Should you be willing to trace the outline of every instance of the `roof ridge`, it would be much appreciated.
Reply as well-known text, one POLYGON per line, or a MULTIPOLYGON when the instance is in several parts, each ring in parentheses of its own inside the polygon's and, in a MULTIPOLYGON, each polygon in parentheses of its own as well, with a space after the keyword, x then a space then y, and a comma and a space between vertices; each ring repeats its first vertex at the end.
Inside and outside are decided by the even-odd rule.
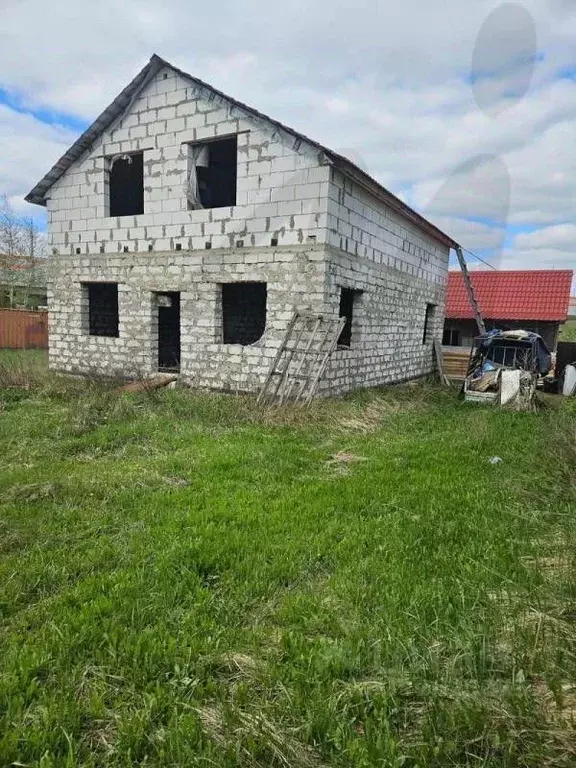
POLYGON ((325 155, 331 164, 383 202, 401 214, 426 230, 444 244, 455 249, 457 245, 456 241, 399 198, 350 160, 301 133, 215 88, 204 81, 180 69, 154 52, 149 61, 121 92, 81 135, 25 197, 26 202, 42 205, 46 204, 45 195, 52 185, 67 171, 69 167, 87 151, 93 143, 122 113, 131 103, 142 88, 164 67, 168 67, 182 76, 211 91, 257 119, 262 119, 317 149, 325 155))

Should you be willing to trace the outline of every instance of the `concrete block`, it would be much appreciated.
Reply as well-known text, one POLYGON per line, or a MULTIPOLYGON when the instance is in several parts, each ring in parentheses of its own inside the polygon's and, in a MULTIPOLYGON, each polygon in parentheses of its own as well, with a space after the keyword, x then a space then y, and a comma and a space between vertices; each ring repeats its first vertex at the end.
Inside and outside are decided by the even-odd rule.
POLYGON ((176 106, 166 106, 158 109, 157 119, 161 120, 170 120, 176 117, 176 106))
POLYGON ((231 135, 237 134, 238 128, 238 122, 234 120, 226 120, 222 121, 219 121, 216 126, 216 131, 218 136, 231 135))
POLYGON ((184 117, 178 117, 176 118, 167 120, 166 130, 169 131, 178 132, 182 131, 186 129, 186 121, 184 117))
POLYGON ((201 140, 213 138, 216 136, 216 130, 214 125, 207 125, 196 128, 196 140, 200 141, 201 140))
POLYGON ((295 188, 295 199, 319 198, 321 190, 321 185, 318 183, 307 183, 309 184, 297 185, 295 188))
POLYGON ((190 116, 196 114, 197 108, 195 100, 189 100, 184 103, 181 103, 176 106, 176 113, 177 117, 181 117, 190 116))
POLYGON ((156 144, 158 149, 162 149, 166 147, 172 146, 178 142, 174 133, 163 133, 157 135, 156 140, 156 144))
POLYGON ((192 114, 186 117, 186 128, 188 131, 202 127, 206 125, 206 117, 205 113, 195 113, 197 114, 192 114))
POLYGON ((271 161, 271 172, 294 172, 296 169, 296 157, 294 154, 282 157, 278 157, 271 161))
POLYGON ((129 129, 129 139, 136 139, 143 138, 147 136, 147 130, 145 125, 139 125, 129 129))
MULTIPOLYGON (((299 187, 295 188, 294 186, 283 186, 276 188, 271 189, 271 200, 274 202, 278 202, 293 201, 296 196, 296 191, 299 187)), ((299 194, 298 197, 302 197, 299 194)))

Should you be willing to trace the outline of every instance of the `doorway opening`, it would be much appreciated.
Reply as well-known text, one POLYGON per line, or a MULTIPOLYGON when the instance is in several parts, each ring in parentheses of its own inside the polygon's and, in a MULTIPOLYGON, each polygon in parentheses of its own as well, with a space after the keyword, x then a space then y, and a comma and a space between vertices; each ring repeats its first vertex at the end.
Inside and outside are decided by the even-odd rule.
POLYGON ((155 294, 157 307, 158 325, 158 371, 176 372, 180 371, 180 358, 181 354, 180 343, 180 292, 159 292, 155 294))

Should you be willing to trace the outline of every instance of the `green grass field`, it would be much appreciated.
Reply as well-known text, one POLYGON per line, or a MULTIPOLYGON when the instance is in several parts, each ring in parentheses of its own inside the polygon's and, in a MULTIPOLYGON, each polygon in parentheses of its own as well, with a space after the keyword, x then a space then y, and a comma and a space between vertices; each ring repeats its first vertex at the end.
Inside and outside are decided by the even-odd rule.
POLYGON ((560 332, 559 341, 576 341, 576 318, 569 318, 560 328, 560 332))
POLYGON ((0 765, 55 766, 423 766, 570 766, 576 764, 576 578, 576 401, 556 401, 531 414, 461 404, 455 393, 424 384, 368 392, 302 409, 257 412, 253 399, 170 391, 123 397, 96 385, 46 376, 37 355, 30 364, 4 354, 0 363, 0 765))

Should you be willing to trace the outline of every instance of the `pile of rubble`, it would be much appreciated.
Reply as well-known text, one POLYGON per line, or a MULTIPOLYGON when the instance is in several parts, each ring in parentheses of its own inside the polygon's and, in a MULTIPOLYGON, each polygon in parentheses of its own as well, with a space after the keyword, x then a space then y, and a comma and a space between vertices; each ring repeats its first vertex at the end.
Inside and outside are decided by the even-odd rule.
POLYGON ((463 388, 465 400, 503 405, 513 404, 520 408, 529 407, 533 399, 537 386, 552 368, 552 357, 544 341, 537 333, 521 330, 506 331, 494 330, 476 338, 471 354, 467 374, 463 388))

